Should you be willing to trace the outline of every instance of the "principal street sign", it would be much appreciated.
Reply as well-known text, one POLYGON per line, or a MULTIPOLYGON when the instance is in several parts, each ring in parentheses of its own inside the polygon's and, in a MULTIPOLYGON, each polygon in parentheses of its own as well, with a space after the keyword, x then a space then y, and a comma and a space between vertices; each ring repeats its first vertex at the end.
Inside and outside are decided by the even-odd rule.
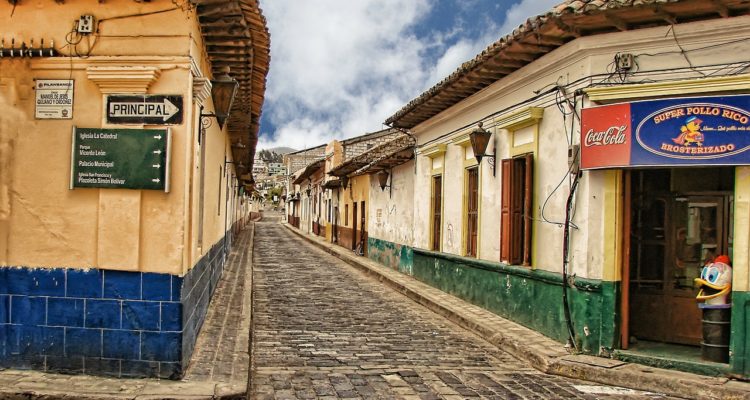
POLYGON ((73 132, 70 188, 115 188, 160 190, 169 191, 169 169, 170 159, 169 155, 170 133, 169 129, 116 129, 94 128, 74 128, 73 132))
POLYGON ((107 122, 113 124, 159 125, 172 124, 180 124, 183 119, 183 97, 180 95, 109 95, 107 98, 107 122))

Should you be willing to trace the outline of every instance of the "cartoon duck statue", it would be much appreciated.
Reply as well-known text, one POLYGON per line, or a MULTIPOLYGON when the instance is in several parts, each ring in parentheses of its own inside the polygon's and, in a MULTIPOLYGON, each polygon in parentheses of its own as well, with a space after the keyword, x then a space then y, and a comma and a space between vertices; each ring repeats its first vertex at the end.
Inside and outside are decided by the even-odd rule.
POLYGON ((695 278, 695 283, 700 289, 696 298, 702 311, 702 328, 701 357, 705 360, 721 363, 729 363, 729 347, 731 331, 731 301, 729 297, 731 293, 732 270, 728 255, 719 255, 712 262, 703 267, 700 278, 695 278))
POLYGON ((696 286, 700 288, 699 292, 696 298, 698 302, 703 302, 707 305, 724 305, 729 304, 729 297, 731 293, 732 271, 728 255, 720 255, 715 258, 713 262, 703 267, 700 278, 695 278, 696 286))

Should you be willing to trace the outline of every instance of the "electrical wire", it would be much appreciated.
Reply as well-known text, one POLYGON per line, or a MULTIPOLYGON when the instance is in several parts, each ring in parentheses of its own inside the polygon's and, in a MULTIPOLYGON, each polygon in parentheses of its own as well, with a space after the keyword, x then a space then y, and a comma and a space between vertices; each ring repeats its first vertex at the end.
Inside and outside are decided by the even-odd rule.
POLYGON ((568 280, 569 251, 570 239, 570 230, 571 210, 574 197, 580 177, 580 172, 575 175, 572 184, 571 189, 566 202, 566 210, 565 223, 563 235, 563 253, 562 284, 563 308, 566 325, 568 332, 568 342, 578 351, 578 346, 575 337, 575 331, 571 314, 567 290, 569 285, 568 280))

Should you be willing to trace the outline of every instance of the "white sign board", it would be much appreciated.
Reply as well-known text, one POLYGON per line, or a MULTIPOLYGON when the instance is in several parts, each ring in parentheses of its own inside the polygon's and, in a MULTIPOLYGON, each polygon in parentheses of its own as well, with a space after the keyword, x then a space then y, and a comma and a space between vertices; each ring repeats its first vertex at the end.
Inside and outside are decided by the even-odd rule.
POLYGON ((74 80, 36 80, 36 98, 35 119, 72 119, 73 109, 74 80))

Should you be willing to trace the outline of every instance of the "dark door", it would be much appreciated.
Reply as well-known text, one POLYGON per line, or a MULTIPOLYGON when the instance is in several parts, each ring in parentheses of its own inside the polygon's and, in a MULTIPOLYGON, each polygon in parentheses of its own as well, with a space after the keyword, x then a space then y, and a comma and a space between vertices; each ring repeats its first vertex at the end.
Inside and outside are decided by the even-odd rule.
POLYGON ((358 214, 357 209, 357 204, 355 201, 353 204, 353 208, 352 229, 353 229, 352 234, 352 240, 351 247, 354 251, 355 250, 358 242, 357 231, 358 220, 357 218, 358 214))
POLYGON ((728 254, 730 250, 730 231, 729 227, 731 194, 714 192, 683 193, 668 190, 676 185, 668 179, 669 169, 633 172, 633 196, 631 200, 631 218, 629 291, 630 297, 630 335, 640 339, 692 345, 699 345, 701 340, 701 315, 695 299, 697 292, 692 281, 698 277, 704 264, 720 254, 728 254))
POLYGON ((366 205, 365 201, 361 201, 360 206, 360 246, 362 255, 367 253, 365 251, 367 238, 366 237, 367 233, 366 224, 366 216, 367 214, 366 209, 366 205))

